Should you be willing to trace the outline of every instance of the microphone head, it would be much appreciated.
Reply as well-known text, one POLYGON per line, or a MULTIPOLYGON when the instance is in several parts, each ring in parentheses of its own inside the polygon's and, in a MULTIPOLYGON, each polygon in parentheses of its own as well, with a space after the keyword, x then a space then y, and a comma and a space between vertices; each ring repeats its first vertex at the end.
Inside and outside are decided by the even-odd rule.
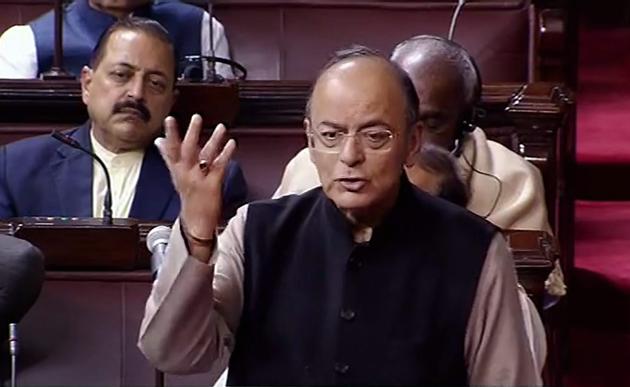
POLYGON ((9 339, 8 337, 9 345, 9 351, 10 355, 15 356, 18 354, 18 345, 17 328, 17 324, 15 323, 10 323, 9 326, 9 339))
POLYGON ((188 64, 184 69, 182 75, 182 79, 194 82, 199 82, 203 80, 203 70, 201 66, 197 64, 188 64))
POLYGON ((40 293, 45 278, 44 257, 41 251, 28 242, 11 236, 0 235, 0 328, 0 345, 7 337, 8 332, 6 328, 8 324, 20 321, 37 299, 40 293))
POLYGON ((12 341, 17 340, 17 324, 15 323, 10 323, 9 326, 9 340, 12 341))
POLYGON ((148 250, 153 254, 156 247, 161 244, 167 244, 169 240, 171 232, 171 228, 163 225, 159 225, 150 230, 146 238, 146 245, 148 250))

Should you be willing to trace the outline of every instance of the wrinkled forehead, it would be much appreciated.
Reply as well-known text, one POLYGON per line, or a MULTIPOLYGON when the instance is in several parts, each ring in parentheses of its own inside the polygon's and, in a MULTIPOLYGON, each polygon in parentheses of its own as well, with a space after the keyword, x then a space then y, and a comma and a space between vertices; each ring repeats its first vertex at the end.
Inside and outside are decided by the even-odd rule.
POLYGON ((345 60, 333 66, 320 76, 315 85, 311 101, 311 116, 312 120, 331 119, 345 120, 350 122, 376 118, 387 121, 397 128, 405 119, 405 110, 406 102, 401 83, 388 62, 380 58, 357 58, 350 60, 345 60))
POLYGON ((141 30, 122 29, 112 33, 105 45, 103 54, 102 61, 109 64, 118 63, 127 63, 149 68, 152 70, 159 70, 169 74, 173 73, 175 64, 173 49, 171 45, 141 30))

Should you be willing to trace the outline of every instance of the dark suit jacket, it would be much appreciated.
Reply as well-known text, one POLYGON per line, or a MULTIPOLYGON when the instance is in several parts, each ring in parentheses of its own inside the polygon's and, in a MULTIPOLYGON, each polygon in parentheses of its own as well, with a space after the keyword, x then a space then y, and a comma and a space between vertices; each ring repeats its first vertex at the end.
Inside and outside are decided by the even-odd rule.
MULTIPOLYGON (((49 136, 38 136, 13 143, 0 148, 0 219, 22 216, 65 216, 92 217, 92 179, 93 161, 87 154, 61 143, 49 136)), ((180 209, 180 201, 171 181, 169 172, 157 148, 152 145, 146 149, 129 217, 146 220, 159 220, 172 221, 178 216, 180 209)), ((241 169, 236 162, 231 161, 226 174, 223 188, 225 215, 230 217, 236 207, 245 201, 247 192, 246 185, 241 169)), ((84 147, 91 150, 90 131, 90 122, 67 133, 84 147)))

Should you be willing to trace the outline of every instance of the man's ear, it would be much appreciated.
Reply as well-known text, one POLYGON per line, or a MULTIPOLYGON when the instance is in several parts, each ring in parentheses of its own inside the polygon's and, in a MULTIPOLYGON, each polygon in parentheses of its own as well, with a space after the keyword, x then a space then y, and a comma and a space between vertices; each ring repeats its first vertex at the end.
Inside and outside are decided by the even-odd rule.
POLYGON ((414 165, 415 161, 415 157, 416 153, 420 151, 421 145, 422 128, 420 123, 415 123, 408 136, 407 148, 407 152, 405 160, 405 166, 410 167, 414 165))
POLYGON ((82 98, 83 103, 87 105, 90 97, 90 92, 91 84, 93 77, 93 71, 89 66, 84 66, 81 71, 81 76, 80 80, 81 84, 82 98))

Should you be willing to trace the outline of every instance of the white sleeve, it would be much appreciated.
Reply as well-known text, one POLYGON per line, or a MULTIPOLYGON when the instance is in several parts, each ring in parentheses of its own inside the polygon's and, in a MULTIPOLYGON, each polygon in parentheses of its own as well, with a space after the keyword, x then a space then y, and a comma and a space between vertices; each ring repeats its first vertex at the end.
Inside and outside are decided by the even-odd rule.
MULTIPOLYGON (((521 303, 519 299, 516 273, 512 255, 503 236, 498 233, 493 239, 488 251, 479 279, 475 298, 469 318, 465 344, 465 353, 469 376, 469 384, 476 386, 542 386, 541 375, 535 364, 525 324, 525 318, 532 317, 523 315, 521 303)), ((539 334, 541 339, 545 339, 544 328, 539 334)))
POLYGON ((240 207, 218 239, 215 251, 207 264, 190 256, 177 219, 173 227, 163 262, 146 303, 138 341, 139 348, 152 365, 163 371, 171 373, 194 373, 211 371, 211 379, 216 381, 227 366, 239 323, 243 305, 244 255, 243 247, 247 210, 247 205, 240 207))
POLYGON ((543 323, 534 303, 529 297, 523 287, 518 283, 518 288, 519 300, 524 319, 526 332, 529 342, 534 361, 534 365, 540 375, 542 375, 547 355, 547 351, 546 334, 543 323))
MULTIPOLYGON (((212 19, 213 35, 213 40, 214 56, 222 58, 231 59, 228 42, 223 25, 215 18, 212 19)), ((202 20, 201 33, 201 51, 202 55, 207 56, 211 55, 209 29, 209 15, 206 11, 202 20)), ((217 74, 229 79, 234 78, 234 75, 230 66, 218 62, 215 67, 217 74)))
POLYGON ((34 34, 30 26, 26 25, 18 25, 10 28, 3 33, 0 37, 0 78, 7 79, 33 79, 38 77, 38 65, 36 47, 34 34))

